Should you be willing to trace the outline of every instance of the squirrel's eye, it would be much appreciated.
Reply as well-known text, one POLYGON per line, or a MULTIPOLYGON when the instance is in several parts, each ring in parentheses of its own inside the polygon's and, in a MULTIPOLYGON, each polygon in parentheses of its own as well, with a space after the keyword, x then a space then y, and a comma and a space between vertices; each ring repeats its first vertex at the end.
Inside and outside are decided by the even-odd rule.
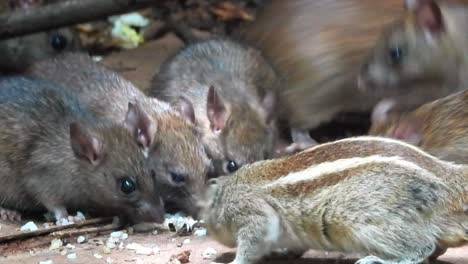
POLYGON ((404 52, 403 54, 403 49, 400 47, 394 47, 389 50, 389 56, 392 63, 396 65, 400 64, 403 58, 404 52))
POLYGON ((125 177, 120 180, 120 187, 122 192, 126 194, 129 194, 135 191, 136 189, 136 185, 134 181, 130 178, 129 177, 125 177))
POLYGON ((232 173, 238 170, 238 164, 234 161, 231 160, 227 162, 226 167, 227 171, 230 173, 232 173))
POLYGON ((56 51, 60 51, 64 50, 67 46, 68 42, 66 37, 62 35, 57 33, 58 34, 53 34, 51 37, 51 45, 56 51))

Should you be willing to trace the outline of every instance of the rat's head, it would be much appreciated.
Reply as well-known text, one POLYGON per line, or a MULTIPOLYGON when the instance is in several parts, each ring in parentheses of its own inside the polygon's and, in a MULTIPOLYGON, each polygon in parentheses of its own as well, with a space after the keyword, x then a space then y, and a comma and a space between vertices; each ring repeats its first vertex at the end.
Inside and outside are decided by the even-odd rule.
MULTIPOLYGON (((0 41, 0 68, 4 71, 24 71, 34 62, 49 58, 62 53, 70 51, 78 51, 81 47, 79 37, 76 31, 70 27, 62 28, 25 35, 0 41)), ((34 12, 36 8, 40 8, 44 4, 55 2, 56 0, 10 0, 4 2, 2 6, 0 3, 0 11, 8 11, 22 10, 29 12, 34 12)))
POLYGON ((204 191, 206 177, 211 166, 200 137, 194 126, 194 111, 190 102, 181 98, 180 105, 180 114, 176 111, 161 111, 157 113, 152 113, 150 108, 144 109, 136 104, 130 104, 125 120, 126 125, 134 135, 139 145, 147 156, 150 168, 155 172, 158 191, 162 196, 167 209, 175 209, 182 210, 191 215, 196 215, 198 211, 197 203, 204 191))
POLYGON ((207 148, 208 154, 213 161, 214 171, 215 176, 224 175, 233 173, 246 164, 261 160, 272 158, 274 151, 274 147, 277 134, 275 121, 273 115, 275 100, 275 95, 267 93, 260 102, 253 103, 253 105, 260 103, 262 109, 256 109, 246 101, 244 104, 230 104, 218 94, 215 87, 211 86, 208 91, 207 106, 207 114, 210 124, 210 128, 218 143, 215 151, 207 148))
POLYGON ((380 98, 409 92, 414 84, 422 84, 432 82, 442 82, 447 79, 457 78, 458 57, 451 30, 448 25, 446 16, 437 2, 430 0, 405 0, 407 15, 406 19, 398 22, 385 31, 371 53, 361 67, 359 79, 359 89, 374 94, 380 98))
POLYGON ((79 51, 81 47, 77 34, 70 28, 63 28, 46 32, 41 32, 0 41, 0 48, 2 52, 0 65, 3 69, 11 71, 23 71, 35 62, 50 58, 66 52, 79 51))
POLYGON ((88 172, 77 175, 77 181, 80 177, 85 176, 86 185, 80 187, 87 188, 88 197, 82 199, 89 199, 92 204, 88 205, 95 210, 123 216, 132 223, 145 222, 162 222, 164 218, 164 205, 161 197, 156 189, 156 172, 150 168, 145 157, 133 136, 122 125, 110 124, 102 125, 90 128, 75 122, 70 125, 70 141, 73 152, 78 161, 78 172, 88 172))

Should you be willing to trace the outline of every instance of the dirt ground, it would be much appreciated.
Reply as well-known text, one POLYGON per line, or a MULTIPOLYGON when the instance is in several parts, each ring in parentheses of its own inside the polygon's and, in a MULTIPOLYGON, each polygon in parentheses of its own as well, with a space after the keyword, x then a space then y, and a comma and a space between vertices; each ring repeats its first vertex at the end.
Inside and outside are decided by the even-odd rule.
MULTIPOLYGON (((116 248, 107 253, 103 250, 103 246, 96 243, 96 241, 101 241, 104 243, 109 237, 108 233, 96 237, 90 238, 88 242, 79 245, 74 237, 68 239, 74 248, 50 250, 48 248, 53 237, 44 237, 44 246, 21 251, 7 256, 0 257, 0 264, 37 264, 41 261, 46 261, 50 260, 55 264, 60 264, 64 263, 77 264, 111 263, 120 264, 162 264, 169 263, 171 256, 186 251, 190 251, 189 263, 203 264, 207 264, 213 261, 223 262, 227 262, 232 260, 234 256, 234 250, 225 247, 205 236, 201 237, 190 236, 186 237, 176 237, 171 233, 166 232, 158 234, 147 233, 139 234, 133 234, 123 241, 124 248, 120 249, 116 248), (137 243, 143 246, 151 248, 158 247, 160 252, 148 255, 144 255, 124 247, 133 243, 137 243), (208 259, 204 258, 203 254, 209 247, 217 251, 215 257, 208 259), (70 259, 66 257, 70 254, 76 254, 76 259, 70 259), (184 243, 184 241, 188 239, 191 241, 184 243)), ((262 262, 264 264, 268 263, 313 264, 352 264, 357 260, 355 258, 338 253, 333 253, 309 251, 303 258, 295 260, 268 259, 262 262)), ((432 264, 468 264, 468 247, 463 248, 451 249, 432 264)), ((1 224, 2 227, 0 235, 16 230, 17 226, 1 224)))
MULTIPOLYGON (((123 243, 124 249, 113 249, 106 253, 99 241, 104 243, 109 237, 110 230, 95 237, 90 238, 88 242, 81 244, 76 243, 76 236, 67 239, 74 246, 63 250, 49 250, 50 242, 54 237, 50 235, 35 239, 30 239, 21 243, 0 244, 0 263, 37 264, 41 261, 51 260, 54 264, 65 263, 86 264, 90 263, 147 264, 160 264, 169 263, 170 256, 186 251, 190 251, 189 263, 205 264, 210 262, 214 259, 204 259, 203 254, 209 247, 216 250, 216 261, 225 262, 232 260, 234 249, 228 249, 217 243, 206 236, 197 237, 193 236, 183 237, 174 237, 173 233, 168 232, 156 234, 150 233, 139 233, 131 234, 123 243), (149 248, 159 247, 159 252, 148 255, 142 255, 133 250, 124 248, 131 243, 137 243, 149 248), (67 255, 76 253, 76 259, 68 259, 67 255), (190 239, 189 243, 183 243, 185 239, 190 239)), ((143 90, 149 89, 150 78, 158 69, 161 63, 183 45, 181 41, 173 35, 170 34, 160 39, 146 44, 136 49, 113 54, 105 58, 101 63, 119 72, 143 90)), ((330 253, 309 251, 303 258, 296 260, 266 260, 262 263, 319 264, 350 264, 355 262, 355 258, 337 253, 330 253)), ((468 247, 451 249, 435 263, 468 264, 468 247)), ((16 232, 19 226, 0 222, 0 236, 16 232)))

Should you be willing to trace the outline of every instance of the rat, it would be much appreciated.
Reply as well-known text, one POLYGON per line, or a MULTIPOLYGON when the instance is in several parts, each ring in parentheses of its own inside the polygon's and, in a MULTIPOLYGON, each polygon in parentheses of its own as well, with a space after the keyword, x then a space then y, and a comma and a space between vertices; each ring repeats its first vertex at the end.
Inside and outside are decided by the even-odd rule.
POLYGON ((226 246, 237 247, 237 254, 231 264, 254 264, 277 248, 287 248, 289 252, 295 252, 299 255, 309 249, 313 249, 363 254, 356 264, 418 264, 429 258, 435 258, 447 248, 461 246, 468 243, 468 215, 465 208, 468 203, 468 167, 441 160, 414 146, 401 141, 382 137, 362 136, 339 140, 319 145, 291 156, 253 163, 245 166, 229 177, 224 176, 210 180, 202 215, 210 236, 226 246))
POLYGON ((2 147, 0 151, 0 215, 13 221, 20 219, 20 212, 41 212, 46 210, 53 213, 58 224, 68 219, 68 210, 83 210, 101 215, 120 215, 123 222, 155 221, 161 223, 164 219, 164 204, 155 187, 155 172, 148 163, 133 133, 134 129, 144 129, 143 125, 133 122, 111 122, 96 116, 84 106, 71 94, 66 92, 65 87, 41 79, 18 77, 2 77, 0 81, 0 143, 2 147))
POLYGON ((168 211, 182 210, 190 215, 197 211, 197 202, 204 190, 207 175, 211 169, 211 163, 202 145, 200 133, 194 125, 193 114, 193 108, 190 102, 184 100, 183 109, 175 108, 164 102, 147 96, 131 83, 119 74, 108 68, 96 62, 89 56, 85 54, 68 52, 33 64, 28 70, 26 75, 44 79, 64 85, 68 91, 73 92, 77 99, 97 115, 118 122, 128 119, 136 123, 145 124, 146 129, 134 131, 138 138, 139 143, 144 149, 161 185, 160 191, 168 211), (134 109, 138 115, 127 115, 128 102, 133 103, 134 109))
POLYGON ((190 43, 164 62, 159 71, 153 78, 149 94, 175 106, 183 104, 187 100, 193 105, 195 122, 201 133, 203 143, 214 167, 213 177, 226 174, 231 174, 244 165, 255 161, 269 158, 275 155, 275 147, 278 135, 277 126, 275 115, 276 109, 277 92, 281 83, 275 70, 263 57, 259 51, 228 38, 211 38, 190 43))
MULTIPOLYGON (((64 52, 68 52, 73 51, 78 52, 82 52, 82 46, 77 32, 71 27, 64 27, 56 29, 42 32, 29 34, 4 40, 0 40, 0 71, 4 74, 8 74, 22 72, 28 68, 33 63, 40 60, 55 56, 64 52)), ((12 0, 10 1, 4 1, 0 6, 0 13, 5 12, 19 10, 25 10, 29 12, 34 12, 36 8, 42 5, 44 1, 18 0, 12 0)))
POLYGON ((458 91, 466 89, 468 82, 467 74, 468 68, 468 35, 465 30, 468 25, 468 6, 462 1, 404 0, 401 6, 405 13, 403 17, 385 29, 373 48, 362 62, 358 82, 360 90, 369 94, 380 100, 386 98, 395 102, 391 110, 403 112, 413 110, 425 103, 441 98, 458 91))
POLYGON ((396 19, 395 15, 400 8, 400 1, 394 0, 379 1, 367 0, 317 0, 313 1, 305 0, 273 0, 258 12, 258 16, 253 23, 248 24, 236 33, 243 41, 258 48, 274 65, 285 80, 285 84, 278 97, 278 109, 280 109, 280 117, 290 129, 293 142, 297 143, 297 151, 312 146, 318 142, 310 136, 309 131, 331 120, 342 112, 368 112, 378 102, 371 96, 357 89, 356 79, 359 72, 359 65, 380 34, 382 29, 396 19))
POLYGON ((372 116, 372 125, 370 129, 369 134, 377 136, 384 136, 406 141, 406 142, 417 146, 437 157, 446 160, 463 164, 468 163, 468 91, 464 90, 425 104, 413 111, 407 112, 392 112, 392 107, 398 103, 390 99, 384 100, 376 106, 372 116))

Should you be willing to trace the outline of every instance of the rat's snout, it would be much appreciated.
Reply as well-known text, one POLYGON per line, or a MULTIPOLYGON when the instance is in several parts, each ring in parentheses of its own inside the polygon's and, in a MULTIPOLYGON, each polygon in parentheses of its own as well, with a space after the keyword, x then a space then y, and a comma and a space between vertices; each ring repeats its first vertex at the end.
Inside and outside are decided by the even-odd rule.
POLYGON ((199 197, 194 195, 188 195, 184 200, 183 204, 183 208, 184 210, 187 214, 195 219, 197 219, 199 215, 202 208, 202 206, 201 201, 199 197))
POLYGON ((137 215, 136 217, 138 222, 151 222, 162 223, 164 220, 164 214, 165 214, 163 198, 157 197, 153 199, 152 200, 150 204, 146 201, 141 201, 137 209, 137 215))

